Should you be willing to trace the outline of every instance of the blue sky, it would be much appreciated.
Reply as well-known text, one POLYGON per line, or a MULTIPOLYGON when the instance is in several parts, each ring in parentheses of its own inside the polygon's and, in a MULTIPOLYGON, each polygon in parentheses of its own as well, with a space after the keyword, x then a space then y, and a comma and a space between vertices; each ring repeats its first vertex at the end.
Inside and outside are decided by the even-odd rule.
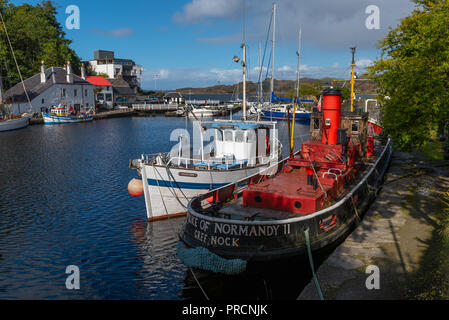
MULTIPOLYGON (((58 7, 58 20, 64 25, 68 16, 65 12, 68 5, 76 5, 80 8, 80 30, 64 30, 73 42, 72 46, 84 61, 93 58, 94 49, 114 50, 117 58, 131 58, 145 68, 142 84, 143 89, 174 89, 184 87, 201 87, 219 84, 231 84, 241 81, 241 68, 232 61, 233 56, 242 56, 240 47, 243 37, 243 20, 245 24, 248 54, 249 80, 257 81, 258 51, 259 42, 264 47, 271 15, 273 0, 245 0, 245 19, 243 19, 243 0, 168 0, 164 1, 132 0, 125 1, 89 0, 57 0, 53 3, 58 7), (154 81, 154 74, 158 74, 158 81, 154 81)), ((348 77, 348 69, 351 59, 349 46, 358 46, 357 58, 360 71, 378 56, 377 43, 397 21, 412 12, 413 4, 407 0, 277 0, 277 45, 275 60, 275 79, 295 79, 296 75, 298 36, 299 26, 303 31, 301 58, 301 76, 306 77, 348 77), (368 5, 377 5, 380 10, 380 30, 368 30, 364 24, 368 16, 365 12, 368 5)), ((17 5, 24 3, 36 4, 41 1, 13 1, 17 5)))

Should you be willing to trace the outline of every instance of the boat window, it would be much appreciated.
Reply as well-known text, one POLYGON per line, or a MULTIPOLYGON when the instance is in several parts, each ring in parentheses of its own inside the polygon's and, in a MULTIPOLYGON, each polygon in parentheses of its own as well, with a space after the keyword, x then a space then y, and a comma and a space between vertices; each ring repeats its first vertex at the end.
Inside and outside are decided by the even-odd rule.
POLYGON ((246 131, 246 141, 249 142, 256 142, 257 140, 256 135, 256 131, 252 130, 248 130, 250 131, 246 131))
POLYGON ((216 130, 216 137, 217 141, 223 141, 223 134, 221 130, 216 130))
POLYGON ((242 131, 236 131, 236 135, 235 142, 240 142, 240 143, 245 141, 244 138, 244 132, 242 131))
POLYGON ((226 130, 225 133, 225 141, 228 142, 233 142, 233 135, 232 131, 228 130, 226 130))
POLYGON ((359 130, 359 121, 355 121, 352 125, 352 131, 354 132, 358 132, 359 130))
POLYGON ((320 129, 320 119, 314 119, 314 129, 320 129))

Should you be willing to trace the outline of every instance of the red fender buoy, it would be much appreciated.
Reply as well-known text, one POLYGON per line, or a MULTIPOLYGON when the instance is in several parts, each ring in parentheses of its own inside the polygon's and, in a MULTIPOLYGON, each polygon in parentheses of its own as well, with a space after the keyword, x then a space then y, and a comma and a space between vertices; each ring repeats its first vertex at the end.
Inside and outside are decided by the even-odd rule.
POLYGON ((138 197, 143 195, 144 193, 143 184, 142 180, 137 179, 133 179, 129 182, 128 186, 128 190, 129 194, 135 197, 138 197))

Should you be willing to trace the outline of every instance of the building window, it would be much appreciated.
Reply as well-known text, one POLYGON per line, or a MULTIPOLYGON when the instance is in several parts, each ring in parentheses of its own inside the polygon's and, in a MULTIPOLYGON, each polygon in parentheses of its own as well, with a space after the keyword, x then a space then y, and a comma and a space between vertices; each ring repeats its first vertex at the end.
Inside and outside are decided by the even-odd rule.
POLYGON ((85 89, 85 96, 88 96, 88 91, 89 90, 85 89))
POLYGON ((42 104, 45 104, 45 99, 42 99, 42 104))
POLYGON ((65 97, 66 95, 66 89, 64 88, 62 88, 62 97, 65 97))
POLYGON ((77 94, 77 89, 74 89, 74 95, 76 98, 77 94))

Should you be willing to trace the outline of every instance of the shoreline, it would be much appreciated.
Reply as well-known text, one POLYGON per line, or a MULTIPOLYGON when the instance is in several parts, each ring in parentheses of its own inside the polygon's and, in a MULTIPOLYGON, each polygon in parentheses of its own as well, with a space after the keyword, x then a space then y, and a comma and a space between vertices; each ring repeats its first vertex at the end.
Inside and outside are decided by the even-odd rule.
MULTIPOLYGON (((449 161, 432 161, 418 153, 410 154, 394 151, 392 163, 382 190, 358 227, 328 258, 318 269, 316 273, 321 289, 326 300, 426 299, 440 289, 442 297, 445 279, 436 278, 444 263, 436 266, 434 262, 444 256, 442 239, 438 238, 441 227, 440 214, 443 209, 441 199, 445 191, 449 189, 449 161), (368 271, 369 266, 379 267, 380 289, 368 290, 366 284, 368 277, 373 273, 368 271)), ((315 300, 319 298, 313 279, 304 289, 298 300, 315 300)))

